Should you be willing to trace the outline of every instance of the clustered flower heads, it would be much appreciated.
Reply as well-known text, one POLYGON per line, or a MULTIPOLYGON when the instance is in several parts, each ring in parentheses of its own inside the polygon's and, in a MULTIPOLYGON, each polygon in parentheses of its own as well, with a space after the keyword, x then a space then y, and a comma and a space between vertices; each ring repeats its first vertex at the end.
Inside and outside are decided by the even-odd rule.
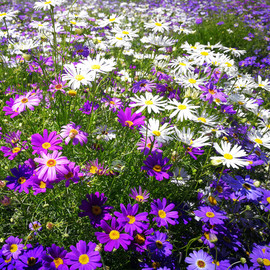
POLYGON ((224 1, 163 1, 146 5, 133 2, 105 1, 91 1, 39 0, 33 3, 13 5, 9 0, 0 6, 1 77, 0 130, 0 218, 1 222, 0 269, 57 270, 129 269, 187 270, 233 270, 270 269, 269 217, 270 205, 269 171, 270 127, 269 93, 270 89, 269 66, 269 5, 265 0, 236 2, 224 1), (227 20, 213 22, 214 30, 223 34, 214 37, 232 36, 225 42, 232 44, 226 48, 222 42, 214 43, 209 30, 204 33, 211 42, 202 44, 195 29, 208 29, 212 19, 211 14, 228 12, 237 16, 235 24, 228 29, 227 20), (191 44, 188 40, 198 37, 197 42, 191 44))

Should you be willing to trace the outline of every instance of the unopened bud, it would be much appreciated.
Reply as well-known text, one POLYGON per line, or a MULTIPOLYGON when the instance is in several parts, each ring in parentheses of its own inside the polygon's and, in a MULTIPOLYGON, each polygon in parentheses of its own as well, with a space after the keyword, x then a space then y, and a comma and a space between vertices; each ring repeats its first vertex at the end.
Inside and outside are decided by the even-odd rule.
POLYGON ((76 34, 81 35, 82 34, 84 29, 78 28, 76 28, 75 31, 76 34))
POLYGON ((6 186, 6 182, 2 180, 0 180, 0 188, 4 188, 6 186))
POLYGON ((212 159, 211 161, 211 165, 216 166, 220 166, 218 165, 222 164, 223 160, 219 159, 212 159))
POLYGON ((2 205, 6 206, 10 205, 11 201, 11 199, 9 197, 5 196, 4 197, 0 202, 2 205))
POLYGON ((212 233, 209 233, 209 241, 212 243, 214 243, 218 241, 218 239, 216 235, 212 233))
POLYGON ((52 230, 54 226, 55 225, 51 222, 47 222, 46 227, 48 230, 52 230))
POLYGON ((263 264, 263 259, 261 258, 257 258, 257 262, 259 265, 263 265, 264 263, 263 264))
POLYGON ((96 251, 101 252, 102 250, 102 244, 100 243, 96 245, 95 250, 96 251))
POLYGON ((241 257, 240 260, 241 263, 244 264, 246 263, 246 259, 243 257, 241 257))
POLYGON ((29 54, 27 54, 23 53, 22 56, 26 61, 29 61, 31 59, 31 55, 29 54))
POLYGON ((260 187, 261 183, 261 182, 257 180, 258 181, 254 181, 254 186, 256 187, 260 187))
POLYGON ((250 205, 246 205, 246 210, 249 211, 251 210, 251 206, 250 205))
POLYGON ((77 91, 73 90, 69 90, 68 93, 69 96, 76 96, 77 95, 77 91))

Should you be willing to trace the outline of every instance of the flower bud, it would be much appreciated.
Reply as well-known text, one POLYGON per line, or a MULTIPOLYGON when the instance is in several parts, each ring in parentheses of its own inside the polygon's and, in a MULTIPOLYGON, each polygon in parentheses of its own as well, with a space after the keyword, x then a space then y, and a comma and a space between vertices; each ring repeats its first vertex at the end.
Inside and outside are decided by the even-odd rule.
POLYGON ((95 250, 96 251, 101 252, 102 250, 102 244, 100 243, 96 245, 95 250))
POLYGON ((68 95, 73 97, 77 95, 77 91, 73 90, 70 90, 66 93, 68 93, 68 95))
POLYGON ((46 227, 48 230, 52 230, 54 226, 55 225, 51 222, 47 222, 46 227))
POLYGON ((220 166, 218 165, 222 164, 223 161, 220 159, 212 159, 211 161, 211 165, 216 166, 220 166))
POLYGON ((255 181, 254 182, 254 186, 256 187, 260 187, 261 183, 261 182, 257 180, 255 181))
POLYGON ((31 55, 29 54, 23 53, 22 56, 26 61, 29 61, 31 59, 31 55))
POLYGON ((10 205, 11 201, 11 199, 9 197, 5 196, 4 197, 0 202, 2 205, 6 206, 10 205))
POLYGON ((6 182, 2 180, 0 180, 0 188, 4 188, 6 186, 6 182))
POLYGON ((83 33, 84 29, 78 28, 76 28, 75 31, 76 34, 81 35, 83 33))
POLYGON ((241 257, 240 260, 241 263, 244 264, 246 263, 246 259, 243 257, 241 257))

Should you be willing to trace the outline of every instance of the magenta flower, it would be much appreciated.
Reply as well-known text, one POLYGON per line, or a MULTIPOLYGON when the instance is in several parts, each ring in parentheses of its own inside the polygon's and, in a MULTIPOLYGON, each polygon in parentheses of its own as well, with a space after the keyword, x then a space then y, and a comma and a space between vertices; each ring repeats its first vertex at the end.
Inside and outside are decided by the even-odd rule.
POLYGON ((135 126, 141 127, 140 126, 145 124, 144 122, 145 116, 141 116, 143 115, 140 113, 139 114, 135 113, 132 114, 132 112, 131 108, 127 107, 125 111, 124 110, 120 110, 117 115, 118 119, 118 122, 120 122, 122 126, 126 126, 130 128, 130 129, 134 129, 135 126))
POLYGON ((171 172, 167 172, 172 166, 172 164, 167 164, 169 161, 169 159, 165 157, 166 158, 162 159, 162 153, 154 152, 152 152, 152 154, 148 156, 144 163, 147 166, 142 166, 141 168, 142 170, 146 170, 148 175, 151 176, 153 176, 157 179, 155 180, 162 181, 165 177, 165 179, 169 179, 169 177, 173 175, 171 172))
POLYGON ((139 207, 138 203, 133 206, 130 204, 127 205, 127 209, 123 204, 120 204, 120 206, 122 213, 118 212, 114 212, 114 215, 118 217, 117 221, 118 221, 120 225, 124 226, 125 232, 126 232, 131 235, 133 235, 133 232, 136 231, 140 233, 147 228, 147 224, 142 223, 142 221, 148 222, 149 221, 147 218, 148 213, 146 212, 141 213, 137 214, 139 207))
POLYGON ((121 109, 123 107, 123 103, 122 103, 121 99, 113 97, 113 98, 108 97, 110 98, 106 99, 102 99, 102 102, 103 100, 106 107, 109 106, 109 109, 114 112, 118 111, 117 110, 117 109, 121 109))
POLYGON ((111 228, 105 221, 101 220, 101 228, 106 232, 95 232, 97 239, 100 243, 105 244, 104 251, 106 251, 110 252, 114 249, 118 249, 121 245, 127 251, 128 247, 133 239, 133 237, 125 233, 121 234, 123 227, 118 224, 115 217, 113 217, 111 223, 111 228))
POLYGON ((167 202, 166 198, 163 198, 163 200, 158 199, 151 203, 151 210, 150 214, 156 215, 157 216, 153 218, 153 221, 156 221, 158 227, 164 226, 164 227, 168 228, 168 224, 176 225, 176 220, 178 217, 178 212, 176 211, 170 211, 176 206, 172 203, 166 206, 167 202))
POLYGON ((199 210, 194 211, 194 214, 202 219, 203 222, 209 222, 211 226, 212 225, 219 224, 224 224, 223 219, 227 219, 227 217, 222 213, 216 211, 210 207, 206 206, 204 207, 200 207, 199 210))
POLYGON ((61 171, 57 177, 57 182, 61 181, 62 180, 66 180, 65 186, 68 187, 69 187, 71 181, 74 183, 78 183, 80 179, 81 176, 83 176, 83 173, 80 173, 80 166, 76 166, 75 162, 70 162, 69 164, 65 164, 64 166, 67 171, 67 173, 61 173, 61 171))
POLYGON ((21 254, 24 246, 25 245, 20 243, 24 240, 17 237, 11 236, 5 241, 6 243, 2 248, 2 254, 7 257, 6 258, 8 261, 11 257, 14 259, 18 259, 20 254, 21 254))
POLYGON ((40 154, 41 152, 45 152, 43 153, 47 154, 48 150, 52 150, 52 151, 56 150, 60 150, 63 148, 62 147, 57 145, 58 143, 59 145, 62 141, 56 131, 51 132, 49 135, 47 129, 44 129, 43 134, 43 138, 41 135, 37 133, 32 135, 31 138, 32 149, 33 147, 34 151, 32 152, 33 156, 35 153, 40 154))
POLYGON ((49 181, 45 182, 44 181, 40 179, 39 180, 37 176, 33 176, 31 177, 32 185, 32 186, 34 193, 32 194, 36 195, 40 193, 45 193, 47 189, 48 187, 48 189, 52 189, 54 187, 48 182, 49 181))
POLYGON ((6 136, 2 138, 5 140, 5 142, 9 143, 13 146, 18 142, 20 141, 20 137, 21 133, 19 130, 16 132, 10 132, 5 135, 6 136))
POLYGON ((52 82, 49 87, 49 90, 47 90, 53 93, 53 94, 57 92, 58 91, 59 91, 64 94, 65 94, 65 92, 64 88, 67 88, 68 86, 66 82, 61 80, 61 76, 59 76, 59 77, 52 81, 52 82))
POLYGON ((145 138, 141 138, 141 142, 137 143, 138 148, 137 149, 142 151, 145 154, 143 155, 148 155, 149 151, 153 152, 157 151, 158 152, 162 152, 162 150, 158 149, 162 147, 162 143, 156 141, 154 137, 155 136, 150 136, 152 137, 145 138), (151 149, 151 145, 152 145, 152 149, 151 149))
POLYGON ((71 123, 67 125, 62 127, 60 135, 62 138, 66 138, 65 141, 66 146, 70 141, 71 139, 73 145, 77 145, 79 143, 82 145, 87 143, 87 138, 88 134, 87 133, 80 130, 81 126, 76 126, 76 124, 72 122, 69 122, 71 123))
POLYGON ((146 191, 148 190, 144 190, 144 192, 142 192, 142 189, 140 185, 139 188, 139 192, 134 188, 135 189, 131 189, 132 193, 133 194, 129 194, 130 197, 134 199, 138 202, 147 202, 148 199, 150 194, 146 191))
POLYGON ((41 154, 42 158, 35 158, 34 161, 42 165, 37 168, 38 178, 45 182, 48 180, 53 182, 56 178, 56 173, 59 172, 63 173, 67 173, 67 171, 63 165, 68 163, 70 162, 66 157, 62 156, 61 157, 62 152, 58 152, 56 149, 52 154, 47 153, 47 155, 43 152, 41 152, 41 154))
MULTIPOLYGON (((8 157, 9 160, 12 160, 24 149, 21 147, 13 145, 15 146, 11 148, 4 146, 1 147, 0 150, 1 151, 4 153, 4 157, 8 157)), ((29 147, 24 144, 28 143, 25 141, 23 143, 22 141, 22 146, 26 149, 29 147)))
POLYGON ((3 109, 3 110, 5 113, 5 115, 10 115, 10 118, 14 118, 15 116, 19 115, 19 112, 16 110, 15 110, 12 108, 15 102, 15 101, 19 96, 20 95, 16 95, 15 98, 16 99, 10 98, 8 102, 7 100, 6 103, 8 106, 4 106, 3 109))
POLYGON ((87 100, 82 107, 83 108, 78 109, 83 113, 88 115, 91 114, 92 110, 94 111, 98 109, 99 108, 99 104, 98 104, 94 102, 95 103, 91 102, 90 104, 89 100, 87 100))
POLYGON ((40 102, 40 100, 36 95, 35 93, 29 92, 25 95, 22 95, 15 99, 14 105, 12 106, 12 110, 17 111, 18 111, 19 114, 27 108, 31 110, 34 110, 34 106, 38 106, 40 102))
POLYGON ((85 270, 89 269, 93 270, 97 268, 102 266, 102 263, 100 262, 101 258, 99 252, 95 250, 96 244, 91 242, 90 241, 87 245, 85 241, 81 240, 76 244, 76 248, 75 246, 70 246, 71 252, 67 253, 65 259, 66 257, 66 262, 68 265, 72 265, 70 269, 74 269, 85 270))

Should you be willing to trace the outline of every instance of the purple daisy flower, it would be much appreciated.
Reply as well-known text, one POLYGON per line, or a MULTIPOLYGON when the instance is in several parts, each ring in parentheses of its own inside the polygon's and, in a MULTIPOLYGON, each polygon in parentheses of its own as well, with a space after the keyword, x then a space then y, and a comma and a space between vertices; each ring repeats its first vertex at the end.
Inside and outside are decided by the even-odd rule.
POLYGON ((166 165, 169 161, 169 159, 165 157, 166 158, 162 159, 162 153, 154 152, 152 152, 152 154, 148 156, 144 163, 147 166, 142 166, 141 168, 142 170, 146 170, 148 175, 151 176, 153 176, 157 179, 155 180, 161 181, 165 178, 166 179, 170 179, 168 178, 174 174, 170 172, 166 172, 172 167, 172 164, 166 165))
POLYGON ((193 253, 190 253, 188 257, 186 257, 185 262, 189 264, 190 264, 187 268, 187 270, 199 270, 204 269, 211 270, 215 270, 216 266, 212 262, 213 260, 211 256, 207 253, 202 250, 198 250, 200 251, 193 251, 193 253))
POLYGON ((97 110, 99 108, 99 104, 98 104, 94 102, 92 102, 90 103, 88 99, 84 104, 82 108, 78 109, 83 113, 88 115, 92 113, 90 112, 97 110))
POLYGON ((68 83, 67 85, 66 81, 62 81, 61 76, 59 76, 59 77, 52 81, 52 82, 49 87, 48 91, 52 92, 53 94, 57 92, 57 91, 61 91, 64 95, 66 91, 63 89, 68 87, 68 83))
POLYGON ((32 186, 34 193, 32 194, 36 195, 40 193, 45 193, 47 188, 50 189, 54 188, 53 187, 53 185, 52 185, 48 182, 49 181, 45 182, 41 179, 37 179, 39 178, 36 176, 32 176, 32 178, 31 176, 32 186))
POLYGON ((149 225, 150 224, 147 224, 147 228, 142 231, 141 233, 137 233, 133 235, 134 239, 131 244, 131 247, 138 252, 141 253, 145 252, 147 249, 146 241, 146 237, 154 233, 154 229, 152 228, 148 229, 149 225))
POLYGON ((200 97, 202 100, 207 101, 208 101, 210 105, 213 101, 214 100, 216 100, 223 103, 227 102, 227 95, 222 92, 221 93, 221 89, 217 89, 217 88, 213 83, 209 82, 210 83, 206 83, 203 87, 202 85, 199 86, 203 92, 200 97))
POLYGON ((95 251, 96 245, 95 243, 89 242, 87 245, 85 241, 80 240, 76 245, 76 247, 74 246, 70 246, 71 252, 67 253, 66 257, 66 261, 68 265, 72 265, 70 269, 89 270, 95 269, 102 266, 102 263, 100 263, 101 258, 99 252, 95 251))
POLYGON ((39 154, 43 151, 46 155, 48 151, 49 150, 53 151, 56 150, 60 150, 63 148, 60 146, 58 146, 62 141, 56 131, 51 132, 49 135, 47 129, 44 129, 43 133, 43 137, 38 133, 32 135, 31 137, 31 141, 32 147, 34 151, 32 152, 33 156, 35 153, 39 154))
POLYGON ((114 249, 118 249, 121 245, 127 251, 128 247, 133 239, 133 237, 125 233, 121 234, 123 227, 118 224, 115 217, 113 217, 111 222, 111 226, 110 226, 103 220, 101 220, 101 228, 106 232, 95 232, 95 235, 100 243, 105 244, 104 251, 106 251, 110 252, 114 249))
POLYGON ((123 204, 120 204, 120 206, 122 213, 115 211, 114 215, 119 218, 117 220, 121 226, 124 226, 125 232, 126 232, 131 235, 133 235, 133 232, 136 231, 140 233, 148 226, 145 224, 141 222, 143 221, 148 222, 149 220, 147 219, 148 213, 146 212, 142 212, 144 213, 137 214, 139 207, 138 203, 134 205, 128 204, 126 209, 123 204))
POLYGON ((8 101, 6 101, 7 106, 4 106, 3 109, 4 113, 5 111, 5 115, 10 115, 10 118, 13 118, 17 116, 18 114, 19 116, 19 112, 16 110, 15 110, 12 108, 15 102, 15 100, 16 99, 20 96, 18 95, 16 95, 14 100, 13 98, 8 99, 10 100, 8 101))
POLYGON ((26 251, 20 256, 20 260, 16 261, 16 269, 29 270, 37 270, 42 268, 43 263, 42 258, 43 253, 44 255, 44 251, 43 246, 40 245, 34 248, 30 248, 26 251))
POLYGON ((65 174, 60 172, 57 177, 56 183, 62 180, 66 180, 65 186, 68 187, 69 187, 71 181, 74 183, 78 183, 80 179, 81 175, 82 176, 84 175, 78 171, 80 171, 80 166, 76 166, 75 162, 70 162, 69 164, 65 164, 64 166, 67 171, 65 174))
POLYGON ((139 114, 135 113, 132 114, 132 112, 131 108, 127 107, 125 111, 124 110, 120 110, 117 115, 118 119, 118 123, 119 121, 123 127, 127 126, 131 129, 134 129, 135 126, 141 127, 140 126, 145 124, 144 122, 145 116, 141 116, 143 115, 140 113, 139 114))
POLYGON ((156 141, 154 137, 152 136, 147 138, 142 137, 141 140, 141 142, 137 143, 138 148, 137 149, 142 151, 145 154, 143 155, 148 155, 148 154, 151 149, 151 152, 162 152, 162 150, 158 149, 162 147, 162 143, 156 141), (151 148, 152 146, 152 150, 151 148))
POLYGON ((37 168, 38 178, 45 182, 48 180, 53 182, 56 178, 56 172, 60 172, 65 174, 68 173, 64 166, 62 165, 70 163, 69 162, 69 161, 66 157, 62 156, 61 157, 62 152, 58 152, 56 149, 52 154, 47 153, 47 155, 43 152, 41 152, 41 154, 42 158, 35 158, 34 161, 40 163, 38 164, 42 164, 37 168))
POLYGON ((266 190, 262 189, 261 190, 263 193, 262 201, 261 202, 265 207, 264 209, 266 212, 270 210, 270 190, 266 190))
MULTIPOLYGON (((205 151, 200 148, 191 147, 187 147, 186 151, 185 152, 186 155, 187 153, 193 158, 196 160, 197 160, 196 154, 197 155, 203 155, 204 152, 205 151)), ((184 146, 183 146, 184 148, 186 147, 184 146)))
POLYGON ((11 256, 8 260, 6 256, 4 256, 2 250, 0 250, 0 269, 9 270, 14 270, 15 268, 15 264, 17 260, 14 260, 11 256))
POLYGON ((149 251, 152 255, 161 256, 168 256, 171 254, 172 254, 173 245, 167 240, 168 237, 166 233, 162 233, 158 231, 155 231, 153 236, 148 236, 146 239, 146 244, 149 251))
POLYGON ((37 222, 39 221, 35 221, 29 224, 29 229, 32 231, 34 231, 34 234, 35 236, 37 231, 41 231, 42 230, 42 226, 41 223, 37 222))
POLYGON ((65 141, 66 146, 70 141, 71 139, 73 145, 77 145, 79 143, 82 145, 87 143, 87 138, 88 134, 87 133, 80 130, 81 126, 76 126, 76 124, 72 122, 69 122, 71 123, 67 125, 62 127, 60 135, 62 138, 66 138, 65 141))
POLYGON ((83 44, 75 44, 74 46, 75 50, 73 56, 76 55, 74 54, 85 56, 83 57, 88 57, 90 53, 89 50, 90 49, 86 46, 81 45, 83 44))
POLYGON ((156 221, 158 227, 164 226, 167 228, 168 228, 168 224, 176 225, 176 220, 178 217, 178 212, 176 211, 171 211, 175 206, 176 205, 172 203, 166 206, 167 202, 167 198, 163 198, 163 200, 158 199, 151 203, 151 210, 150 214, 156 215, 157 216, 153 218, 153 221, 156 221))
POLYGON ((20 146, 21 147, 14 145, 12 145, 14 146, 10 148, 10 147, 3 146, 0 148, 0 152, 1 150, 4 154, 4 157, 8 157, 9 160, 13 160, 23 149, 28 149, 28 146, 25 144, 28 142, 24 141, 22 143, 22 147, 20 146))
POLYGON ((106 174, 107 170, 107 167, 104 168, 104 164, 100 164, 98 163, 98 159, 94 160, 96 161, 90 161, 88 162, 83 170, 86 171, 86 175, 90 177, 93 177, 95 175, 102 175, 106 174))
POLYGON ((199 210, 194 211, 194 214, 202 219, 203 222, 209 222, 211 226, 212 225, 219 224, 224 224, 223 219, 227 219, 227 217, 222 213, 216 211, 210 207, 206 206, 204 207, 200 207, 199 210))
POLYGON ((111 219, 110 211, 113 207, 112 206, 104 205, 108 198, 104 196, 104 193, 99 194, 99 192, 94 193, 86 195, 87 199, 88 200, 82 200, 82 204, 78 207, 85 212, 83 212, 79 213, 79 217, 81 217, 88 216, 90 220, 91 224, 94 228, 101 226, 101 220, 107 220, 111 219))
POLYGON ((113 97, 113 98, 108 97, 110 98, 106 99, 102 99, 103 102, 104 100, 104 104, 106 107, 109 106, 109 109, 114 112, 118 111, 117 110, 122 108, 123 106, 123 101, 122 103, 121 99, 113 97))
POLYGON ((148 199, 150 194, 146 191, 148 190, 144 190, 143 194, 142 191, 142 189, 140 185, 139 188, 139 192, 135 189, 137 188, 131 189, 132 193, 133 194, 129 194, 130 197, 134 199, 138 202, 147 202, 148 199))
POLYGON ((16 132, 11 132, 5 135, 6 136, 2 138, 6 141, 6 142, 11 144, 13 146, 18 142, 20 141, 20 137, 21 133, 19 130, 16 132))
POLYGON ((156 87, 156 83, 154 83, 151 81, 144 79, 134 83, 131 90, 132 90, 133 93, 142 92, 149 91, 147 92, 152 92, 152 89, 156 87))
POLYGON ((266 246, 262 246, 258 245, 254 247, 251 254, 250 255, 251 262, 252 262, 254 267, 259 268, 260 268, 263 266, 268 270, 270 269, 270 248, 266 246))
POLYGON ((54 244, 52 244, 52 246, 47 248, 47 254, 49 255, 43 254, 42 258, 44 262, 43 266, 44 268, 44 270, 68 270, 67 261, 67 260, 65 257, 67 253, 67 252, 62 246, 61 248, 57 246, 54 244))
POLYGON ((9 260, 11 257, 16 260, 18 259, 20 254, 21 254, 24 247, 24 246, 25 245, 20 243, 24 240, 17 237, 11 236, 5 241, 7 243, 3 245, 2 250, 2 255, 6 257, 6 260, 9 260))
POLYGON ((27 108, 33 111, 34 110, 34 106, 38 106, 41 100, 35 95, 34 96, 32 92, 28 92, 26 95, 22 95, 15 99, 14 105, 12 106, 12 110, 17 111, 20 113, 26 109, 27 108))
POLYGON ((6 185, 7 185, 8 188, 12 190, 17 191, 20 193, 23 191, 27 193, 28 195, 29 191, 30 186, 31 188, 32 182, 30 178, 33 174, 33 169, 24 164, 23 165, 19 164, 18 167, 19 168, 14 168, 10 170, 13 175, 14 176, 9 176, 5 179, 8 181, 6 185))

